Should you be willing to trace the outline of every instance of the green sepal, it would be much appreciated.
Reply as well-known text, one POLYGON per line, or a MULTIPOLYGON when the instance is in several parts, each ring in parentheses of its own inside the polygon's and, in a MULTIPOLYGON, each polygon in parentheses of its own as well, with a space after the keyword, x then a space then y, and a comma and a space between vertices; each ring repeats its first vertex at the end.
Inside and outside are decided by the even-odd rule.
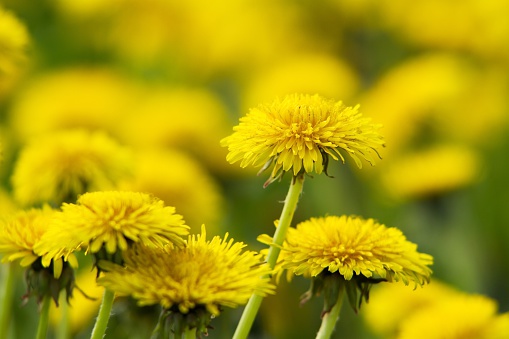
POLYGON ((171 309, 163 309, 160 316, 158 323, 152 334, 151 339, 159 339, 180 338, 187 330, 196 328, 197 336, 201 338, 201 335, 208 336, 208 329, 211 328, 210 323, 213 317, 211 313, 205 309, 205 307, 198 306, 185 314, 178 311, 178 307, 174 307, 171 309))
POLYGON ((338 274, 326 274, 323 278, 324 284, 323 288, 324 300, 324 307, 321 314, 321 317, 330 312, 335 305, 338 301, 339 291, 343 287, 344 281, 343 277, 338 274))
POLYGON ((53 266, 52 262, 49 267, 45 267, 42 265, 41 258, 39 258, 25 271, 25 281, 27 285, 27 291, 23 298, 26 302, 30 297, 34 296, 39 305, 46 296, 50 297, 55 302, 56 306, 59 306, 58 302, 60 291, 65 289, 66 293, 66 302, 69 302, 69 300, 72 296, 75 285, 74 271, 67 262, 64 262, 62 272, 59 278, 54 278, 53 266))
MULTIPOLYGON (((357 285, 354 281, 350 280, 345 282, 346 286, 346 292, 350 306, 357 315, 358 309, 358 305, 357 307, 358 304, 360 308, 360 304, 358 302, 358 298, 357 289, 358 289, 357 285)), ((361 295, 361 299, 362 301, 362 297, 361 295)))

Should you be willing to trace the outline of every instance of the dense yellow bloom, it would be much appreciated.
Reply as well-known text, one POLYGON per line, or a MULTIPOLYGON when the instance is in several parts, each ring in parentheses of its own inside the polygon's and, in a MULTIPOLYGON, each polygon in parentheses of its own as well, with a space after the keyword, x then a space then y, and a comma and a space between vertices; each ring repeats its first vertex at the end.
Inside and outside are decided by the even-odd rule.
POLYGON ((442 145, 417 153, 395 159, 382 175, 382 180, 386 187, 387 191, 395 197, 400 198, 414 198, 425 197, 448 192, 468 185, 472 183, 477 179, 479 172, 480 162, 476 153, 472 150, 464 146, 460 146, 442 145))
POLYGON ((341 152, 349 154, 355 161, 358 167, 362 167, 361 158, 367 160, 370 164, 374 164, 374 159, 378 154, 378 150, 384 143, 382 138, 378 133, 379 125, 372 124, 368 118, 363 118, 357 107, 345 107, 343 103, 325 99, 317 95, 310 95, 294 94, 275 101, 271 104, 263 105, 253 109, 244 117, 240 119, 240 124, 234 127, 234 133, 221 140, 221 144, 229 149, 227 161, 231 163, 241 161, 240 166, 245 167, 249 165, 269 167, 273 163, 275 164, 269 182, 279 178, 284 172, 292 171, 294 177, 303 171, 307 173, 315 172, 319 174, 327 168, 329 156, 336 160, 341 159, 344 163, 344 157, 341 152))
POLYGON ((45 202, 59 204, 65 201, 74 201, 78 194, 96 190, 112 189, 116 187, 117 181, 129 175, 132 160, 129 151, 101 132, 88 132, 84 130, 73 130, 61 132, 35 139, 22 150, 15 167, 12 179, 14 196, 21 204, 27 205, 45 202))
POLYGON ((81 195, 76 204, 63 203, 62 212, 55 217, 50 228, 35 250, 44 255, 43 265, 47 264, 50 259, 63 256, 79 247, 86 247, 88 252, 94 253, 98 252, 104 247, 108 253, 114 253, 118 250, 125 251, 131 242, 140 242, 149 247, 162 247, 168 244, 182 245, 185 241, 180 237, 187 235, 189 227, 185 225, 181 215, 175 214, 175 207, 165 206, 161 200, 148 194, 135 192, 110 191, 88 193, 81 195))
POLYGON ((199 232, 201 224, 218 223, 223 202, 219 186, 214 179, 201 164, 183 152, 172 150, 151 149, 139 151, 136 157, 134 175, 121 185, 121 189, 150 193, 164 201, 166 205, 174 206, 181 214, 186 216, 187 223, 195 232, 199 232))
POLYGON ((395 281, 401 281, 407 284, 412 280, 417 286, 429 282, 431 271, 428 266, 432 264, 433 259, 430 255, 417 252, 417 245, 408 241, 400 230, 396 228, 389 228, 371 219, 363 219, 359 217, 339 216, 329 216, 321 218, 312 218, 299 224, 294 228, 289 228, 283 250, 282 267, 291 271, 298 275, 304 275, 314 277, 326 270, 332 273, 338 272, 346 281, 361 275, 367 278, 385 279, 390 282, 395 281))
POLYGON ((462 339, 466 338, 485 339, 506 339, 509 335, 509 313, 497 314, 497 305, 495 301, 487 297, 479 295, 459 295, 459 296, 442 300, 428 307, 425 307, 413 313, 401 324, 398 339, 462 339))
POLYGON ((268 276, 270 268, 262 263, 263 258, 260 254, 252 251, 243 251, 245 244, 228 239, 228 233, 223 238, 216 236, 207 242, 204 226, 200 235, 190 235, 183 248, 150 249, 138 246, 124 253, 124 267, 112 264, 106 264, 104 276, 98 279, 98 283, 113 291, 119 296, 131 296, 138 300, 139 305, 161 304, 165 309, 171 309, 186 314, 202 306, 213 315, 219 315, 221 306, 235 307, 246 303, 252 293, 263 295, 274 293, 274 288, 268 276))
MULTIPOLYGON (((20 260, 20 265, 24 267, 28 267, 41 257, 37 253, 36 248, 41 240, 48 230, 48 226, 59 212, 47 206, 42 207, 44 208, 36 209, 22 210, 14 214, 0 225, 0 254, 3 254, 2 262, 20 260)), ((64 264, 61 257, 56 257, 53 261, 48 260, 46 267, 53 263, 53 269, 56 279, 60 276, 64 264)), ((72 252, 68 252, 64 259, 73 267, 77 267, 78 263, 76 258, 72 252)))

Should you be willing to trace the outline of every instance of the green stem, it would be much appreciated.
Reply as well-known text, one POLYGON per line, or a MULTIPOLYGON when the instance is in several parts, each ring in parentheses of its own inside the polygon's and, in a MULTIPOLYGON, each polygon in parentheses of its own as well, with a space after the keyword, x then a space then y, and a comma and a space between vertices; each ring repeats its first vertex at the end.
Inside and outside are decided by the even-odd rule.
POLYGON ((336 322, 338 321, 343 299, 345 287, 342 283, 338 293, 338 297, 337 301, 331 310, 323 315, 322 320, 321 326, 317 334, 316 339, 328 339, 330 338, 335 327, 336 322))
POLYGON ((42 339, 46 338, 48 326, 49 314, 50 305, 51 301, 51 297, 47 295, 43 297, 38 326, 37 332, 36 339, 42 339))
POLYGON ((98 316, 92 332, 91 339, 103 339, 106 330, 110 315, 114 299, 115 292, 105 289, 104 292, 102 302, 100 307, 98 316))
POLYGON ((7 273, 6 271, 7 276, 3 283, 4 283, 4 288, 3 293, 1 297, 2 302, 0 312, 0 338, 7 338, 8 334, 12 311, 12 301, 14 297, 14 289, 16 278, 17 266, 12 263, 9 263, 7 273))
POLYGON ((191 329, 188 326, 183 334, 182 339, 196 339, 196 333, 197 329, 196 327, 191 329))
POLYGON ((70 311, 68 303, 66 299, 65 289, 61 292, 60 297, 61 318, 59 322, 56 335, 56 339, 67 339, 71 337, 70 334, 70 324, 69 313, 70 311))
MULTIPOLYGON (((271 268, 274 268, 278 258, 281 248, 286 236, 287 231, 291 223, 302 190, 304 178, 302 175, 293 178, 285 200, 282 212, 273 239, 273 245, 271 245, 267 256, 267 262, 271 268)), ((234 334, 233 339, 245 339, 248 335, 263 299, 263 297, 255 294, 253 294, 247 304, 234 334)))

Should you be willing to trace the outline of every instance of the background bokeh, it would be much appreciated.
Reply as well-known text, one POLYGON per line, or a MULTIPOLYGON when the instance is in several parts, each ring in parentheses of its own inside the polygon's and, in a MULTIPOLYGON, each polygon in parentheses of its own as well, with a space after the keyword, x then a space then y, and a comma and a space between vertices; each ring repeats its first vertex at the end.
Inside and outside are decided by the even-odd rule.
MULTIPOLYGON (((363 114, 384 125, 385 147, 378 165, 358 170, 351 163, 330 165, 330 175, 307 177, 294 222, 328 214, 358 214, 401 229, 409 239, 435 258, 433 278, 465 292, 484 294, 498 301, 500 313, 509 311, 509 203, 509 130, 509 2, 501 0, 476 1, 432 0, 325 0, 320 2, 299 0, 218 1, 130 0, 3 0, 0 9, 0 142, 2 146, 0 208, 3 217, 23 205, 12 196, 12 175, 22 149, 33 140, 74 128, 103 132, 133 153, 132 177, 120 183, 118 188, 151 192, 177 208, 195 231, 205 222, 211 235, 229 233, 235 240, 246 242, 253 249, 264 248, 255 239, 260 234, 273 232, 273 221, 278 218, 288 186, 289 176, 263 190, 264 176, 251 169, 228 164, 219 142, 251 107, 292 92, 315 93, 353 105, 360 103, 363 114)), ((315 299, 300 308, 298 297, 308 289, 308 282, 299 276, 290 283, 282 280, 277 295, 265 299, 251 338, 311 338, 320 326, 321 299, 315 299)), ((157 320, 156 308, 136 308, 131 300, 117 300, 107 338, 145 338, 157 320)), ((23 307, 20 302, 24 287, 20 268, 14 308, 13 338, 32 338, 38 308, 33 300, 23 307)), ((378 338, 362 316, 344 307, 334 338, 378 338)), ((76 311, 73 326, 74 338, 88 338, 98 303, 76 296, 70 305, 76 311)), ((227 310, 213 322, 210 338, 230 338, 242 309, 227 310)), ((88 268, 81 268, 78 285, 91 296, 101 297, 88 268)))

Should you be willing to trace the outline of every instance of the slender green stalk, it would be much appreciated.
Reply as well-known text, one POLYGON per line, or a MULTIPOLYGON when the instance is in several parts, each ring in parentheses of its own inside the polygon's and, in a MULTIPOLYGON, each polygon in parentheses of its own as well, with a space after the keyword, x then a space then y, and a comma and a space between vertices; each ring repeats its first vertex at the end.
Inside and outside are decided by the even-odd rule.
POLYGON ((317 334, 316 339, 330 339, 331 335, 334 330, 336 322, 338 321, 343 299, 345 287, 342 283, 338 294, 338 298, 336 303, 329 312, 324 315, 323 314, 321 326, 317 334))
POLYGON ((39 319, 38 329, 37 330, 36 339, 45 339, 47 334, 48 325, 49 317, 49 312, 51 300, 50 296, 47 295, 43 297, 41 309, 39 319))
POLYGON ((70 336, 70 331, 69 306, 66 299, 66 294, 64 289, 60 295, 60 304, 61 318, 58 326, 56 335, 56 339, 68 339, 72 336, 70 336))
MULTIPOLYGON (((304 178, 301 174, 293 179, 286 197, 281 215, 279 221, 279 223, 274 235, 273 240, 274 245, 270 247, 267 258, 267 262, 273 269, 276 263, 283 243, 288 229, 292 221, 295 210, 302 190, 304 178)), ((248 335, 260 306, 263 299, 261 296, 253 294, 247 304, 234 334, 233 339, 245 339, 248 335)))
POLYGON ((98 316, 92 332, 91 339, 103 339, 106 330, 110 315, 114 299, 115 292, 105 289, 104 292, 102 302, 100 307, 98 316))
POLYGON ((196 333, 197 329, 196 327, 191 329, 188 327, 187 327, 182 337, 184 339, 196 339, 196 333))
POLYGON ((16 271, 17 267, 13 263, 9 263, 7 271, 6 272, 6 279, 3 281, 4 287, 1 298, 2 302, 0 312, 0 338, 7 338, 8 334, 12 311, 12 302, 14 295, 14 289, 16 277, 16 271))

